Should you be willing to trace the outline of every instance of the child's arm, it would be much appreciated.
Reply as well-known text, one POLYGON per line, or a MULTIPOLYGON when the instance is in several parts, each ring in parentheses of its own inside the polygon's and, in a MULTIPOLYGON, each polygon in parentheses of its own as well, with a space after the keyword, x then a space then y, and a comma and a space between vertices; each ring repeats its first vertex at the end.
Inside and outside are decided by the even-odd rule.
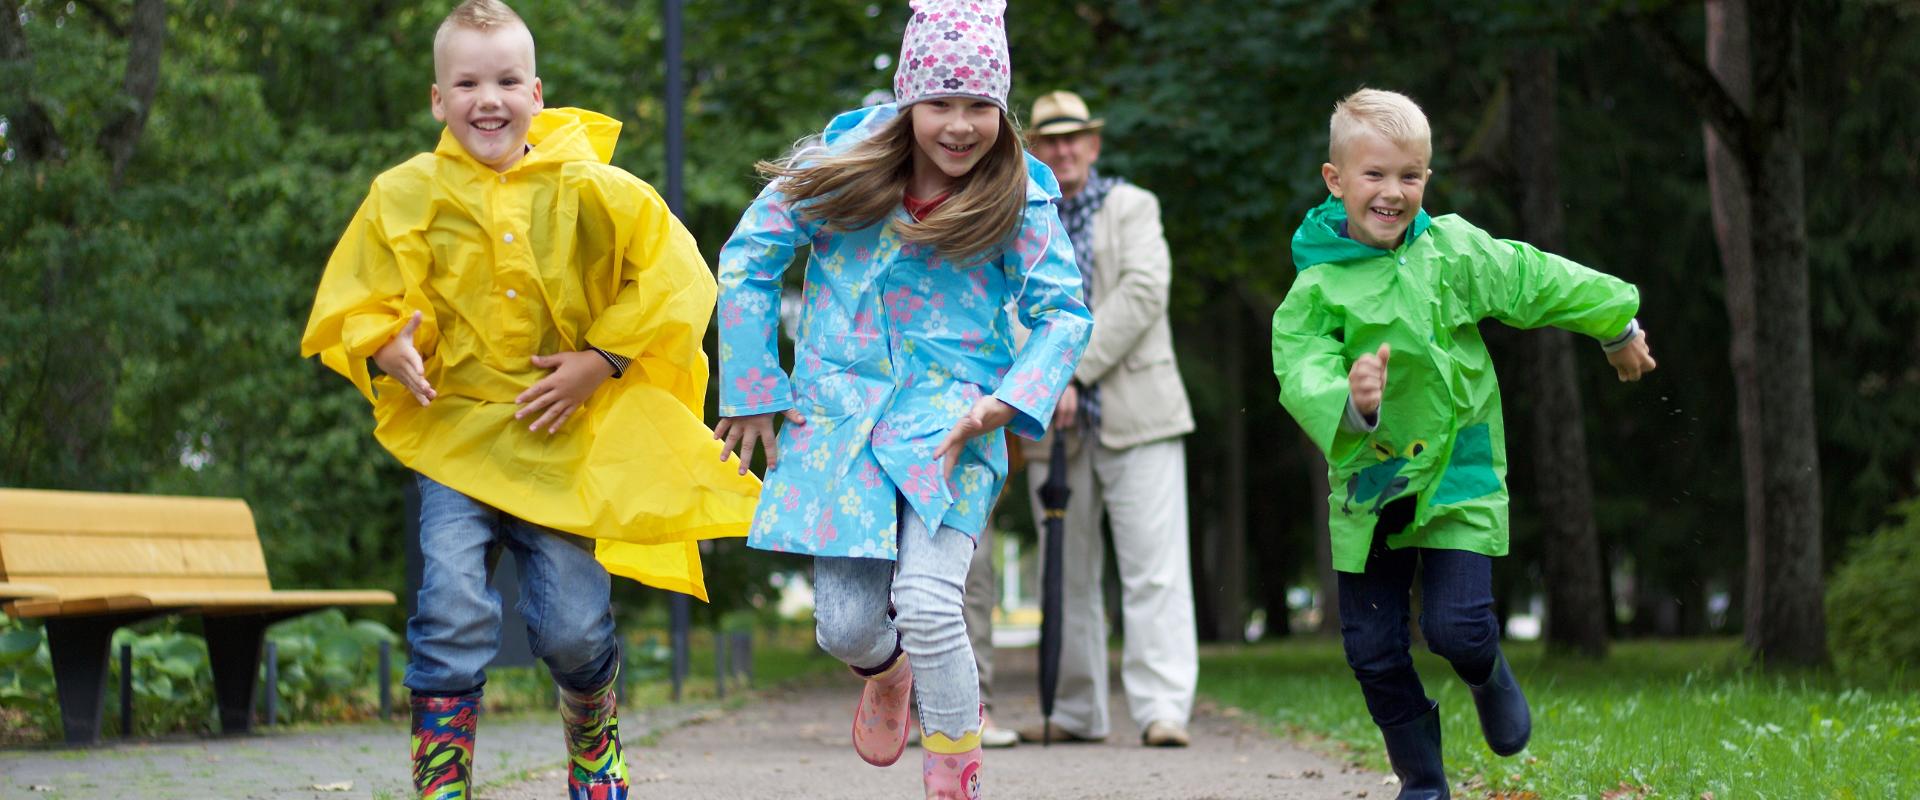
POLYGON ((1642 330, 1634 319, 1640 303, 1636 286, 1522 242, 1496 239, 1471 225, 1462 225, 1464 252, 1476 317, 1491 317, 1518 328, 1554 326, 1595 338, 1606 346, 1608 358, 1621 380, 1635 380, 1654 367, 1642 330))
POLYGON ((722 418, 715 427, 715 438, 725 441, 720 456, 723 462, 737 452, 740 473, 745 475, 756 446, 765 445, 768 469, 775 467, 778 457, 772 417, 782 411, 791 423, 805 424, 796 410, 791 379, 780 363, 777 336, 782 278, 798 247, 811 241, 805 224, 773 182, 768 185, 745 213, 719 255, 720 372, 721 376, 719 413, 722 418))
POLYGON ((1341 318, 1319 300, 1317 288, 1306 283, 1306 278, 1298 278, 1273 316, 1272 328, 1272 358, 1282 404, 1331 463, 1340 463, 1364 442, 1365 426, 1342 424, 1350 418, 1349 409, 1361 417, 1376 414, 1385 389, 1389 353, 1383 344, 1379 351, 1349 362, 1338 334, 1343 327, 1341 318))
POLYGON ((437 339, 437 326, 426 297, 408 297, 403 274, 409 263, 423 269, 429 255, 411 239, 395 239, 388 233, 388 215, 403 215, 403 211, 384 201, 382 186, 388 176, 376 181, 337 244, 326 265, 301 342, 302 358, 319 355, 324 364, 350 379, 369 402, 375 400, 366 360, 372 356, 383 370, 414 392, 417 399, 431 400, 434 395, 425 378, 423 354, 432 352, 437 339), (408 341, 403 344, 396 338, 405 327, 408 341))
POLYGON ((1080 275, 1073 259, 1072 245, 1053 205, 1028 207, 1016 241, 1001 260, 1010 286, 1015 287, 1014 304, 1020 323, 1030 331, 1003 382, 991 395, 1017 412, 1004 422, 1012 432, 1036 441, 1045 435, 1055 407, 1072 377, 1092 332, 1092 316, 1081 299, 1080 275))

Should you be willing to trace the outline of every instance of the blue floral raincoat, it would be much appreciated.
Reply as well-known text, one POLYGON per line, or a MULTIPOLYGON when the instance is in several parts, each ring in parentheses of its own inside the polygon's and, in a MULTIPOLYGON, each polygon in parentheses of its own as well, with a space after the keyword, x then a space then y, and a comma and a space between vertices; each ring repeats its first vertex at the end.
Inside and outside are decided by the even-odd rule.
MULTIPOLYGON (((827 556, 896 558, 897 503, 902 496, 934 531, 944 525, 977 537, 1006 476, 1005 435, 999 430, 969 441, 948 481, 932 452, 977 399, 989 391, 1019 412, 1007 428, 1028 438, 1040 438, 1092 332, 1071 244, 1054 208, 1060 193, 1050 169, 1028 156, 1029 178, 1024 223, 1002 252, 959 265, 898 237, 890 221, 907 217, 899 207, 889 220, 855 232, 834 233, 797 212, 772 182, 750 206, 719 256, 721 416, 742 416, 797 408, 807 424, 784 426, 778 439, 779 466, 768 473, 748 541, 755 548, 827 556), (802 245, 811 245, 792 376, 782 369, 776 338, 782 275, 802 245), (1032 335, 1017 354, 1014 350, 1009 300, 1032 335)), ((890 104, 841 114, 822 136, 829 150, 842 150, 883 129, 902 110, 890 104)))

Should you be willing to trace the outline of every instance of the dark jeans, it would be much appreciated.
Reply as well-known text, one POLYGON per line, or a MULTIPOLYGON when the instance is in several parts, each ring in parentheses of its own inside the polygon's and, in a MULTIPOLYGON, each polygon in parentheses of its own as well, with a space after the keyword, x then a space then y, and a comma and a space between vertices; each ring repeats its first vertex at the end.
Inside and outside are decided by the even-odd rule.
POLYGON ((1430 650, 1448 661, 1460 678, 1476 685, 1487 681, 1499 653, 1499 629, 1493 609, 1490 557, 1466 551, 1422 548, 1388 549, 1385 539, 1411 522, 1414 502, 1408 497, 1382 508, 1364 573, 1337 573, 1343 641, 1348 662, 1360 684, 1371 716, 1377 725, 1389 727, 1412 721, 1432 707, 1410 657, 1409 607, 1416 566, 1421 566, 1422 596, 1421 628, 1430 650))

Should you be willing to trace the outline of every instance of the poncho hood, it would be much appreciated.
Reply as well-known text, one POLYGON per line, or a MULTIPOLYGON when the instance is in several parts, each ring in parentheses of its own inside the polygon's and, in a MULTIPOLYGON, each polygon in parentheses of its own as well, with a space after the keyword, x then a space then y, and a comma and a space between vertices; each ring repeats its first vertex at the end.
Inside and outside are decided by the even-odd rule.
MULTIPOLYGON (((622 125, 618 120, 590 110, 567 107, 547 108, 531 120, 527 138, 533 149, 508 171, 528 169, 543 165, 582 161, 610 164, 622 125)), ((443 132, 434 152, 438 155, 474 161, 448 128, 443 132)))

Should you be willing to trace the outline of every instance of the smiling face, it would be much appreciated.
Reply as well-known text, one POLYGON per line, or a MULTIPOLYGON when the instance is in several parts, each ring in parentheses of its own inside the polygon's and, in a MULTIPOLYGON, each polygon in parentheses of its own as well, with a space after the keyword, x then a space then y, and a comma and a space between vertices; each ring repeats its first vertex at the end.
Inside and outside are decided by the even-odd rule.
POLYGON ((1394 143, 1376 132, 1368 131, 1347 142, 1336 155, 1336 163, 1323 164, 1323 177, 1330 192, 1342 201, 1347 214, 1349 236, 1362 244, 1381 249, 1392 249, 1398 246, 1420 208, 1425 187, 1431 175, 1426 149, 1394 143))
POLYGON ((968 174, 994 146, 1000 134, 1002 112, 994 103, 970 98, 948 97, 921 101, 910 107, 914 141, 913 156, 913 172, 909 187, 910 194, 925 199, 930 199, 951 188, 958 179, 968 174))
POLYGON ((506 171, 525 154, 530 120, 543 109, 541 82, 534 74, 534 45, 531 35, 523 25, 503 25, 484 30, 452 28, 436 45, 436 80, 432 90, 432 107, 435 118, 445 123, 461 146, 478 161, 498 171, 506 171))
POLYGON ((1099 130, 1084 130, 1064 134, 1033 136, 1030 149, 1036 157, 1051 168, 1060 186, 1063 197, 1074 197, 1085 187, 1090 177, 1091 169, 1099 157, 1101 146, 1101 138, 1099 130))

